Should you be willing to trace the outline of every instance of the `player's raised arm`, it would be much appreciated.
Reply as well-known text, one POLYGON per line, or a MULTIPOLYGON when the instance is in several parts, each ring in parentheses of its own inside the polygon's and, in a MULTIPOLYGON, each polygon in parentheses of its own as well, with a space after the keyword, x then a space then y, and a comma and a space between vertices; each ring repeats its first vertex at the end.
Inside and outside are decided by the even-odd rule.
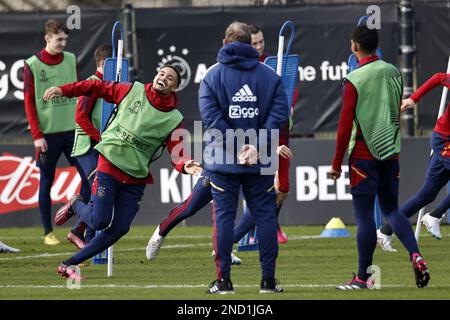
POLYGON ((75 82, 56 87, 49 88, 44 92, 43 99, 45 101, 55 97, 65 96, 67 97, 90 96, 95 95, 102 98, 108 102, 112 103, 119 104, 128 93, 132 85, 131 83, 120 83, 111 81, 85 80, 83 81, 75 82))

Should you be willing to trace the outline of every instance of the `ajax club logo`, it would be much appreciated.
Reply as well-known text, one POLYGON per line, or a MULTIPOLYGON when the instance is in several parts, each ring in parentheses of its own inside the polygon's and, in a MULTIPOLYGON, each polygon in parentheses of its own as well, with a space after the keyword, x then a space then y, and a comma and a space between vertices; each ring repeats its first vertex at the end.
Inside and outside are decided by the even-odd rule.
POLYGON ((162 57, 156 69, 157 72, 164 65, 169 64, 175 66, 180 70, 181 80, 180 84, 176 91, 180 91, 184 89, 189 83, 191 78, 191 71, 190 67, 188 63, 182 56, 186 57, 189 53, 189 50, 186 48, 181 49, 181 54, 177 53, 177 48, 173 45, 169 46, 169 51, 167 55, 163 49, 158 49, 157 52, 158 56, 162 57))

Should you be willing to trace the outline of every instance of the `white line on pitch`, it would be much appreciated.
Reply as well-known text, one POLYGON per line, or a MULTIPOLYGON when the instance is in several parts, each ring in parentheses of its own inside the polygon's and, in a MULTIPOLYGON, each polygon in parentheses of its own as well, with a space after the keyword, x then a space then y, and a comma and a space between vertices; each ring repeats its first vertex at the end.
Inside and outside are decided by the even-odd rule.
POLYGON ((51 254, 47 253, 40 254, 27 256, 22 256, 7 258, 0 258, 0 261, 19 260, 27 259, 40 258, 52 257, 59 256, 64 256, 73 254, 73 252, 65 252, 61 253, 55 253, 51 254))
MULTIPOLYGON (((61 256, 65 256, 70 255, 75 253, 73 252, 64 252, 60 253, 55 253, 51 254, 47 253, 33 255, 3 258, 0 258, 0 261, 18 260, 38 258, 54 257, 61 256)), ((172 249, 185 248, 205 246, 211 246, 212 248, 212 243, 201 243, 197 244, 185 244, 169 245, 165 245, 161 248, 166 249, 172 249)), ((311 235, 309 236, 292 236, 288 239, 293 240, 299 240, 312 239, 321 238, 317 235, 311 235)), ((138 247, 140 248, 136 248, 120 249, 116 252, 123 252, 136 251, 145 250, 145 247, 138 247)), ((171 239, 176 237, 170 237, 171 239)))
MULTIPOLYGON (((170 236, 170 239, 175 239, 173 240, 180 239, 211 239, 213 235, 173 235, 175 236, 170 236)), ((313 239, 320 238, 320 235, 290 235, 288 240, 294 240, 313 239)), ((7 237, 1 236, 2 241, 3 240, 40 240, 43 238, 41 237, 11 237, 13 236, 7 237)), ((149 239, 150 237, 151 236, 133 235, 129 235, 131 236, 126 236, 122 239, 149 239)), ((432 236, 427 234, 428 235, 420 235, 423 236, 432 236)), ((450 234, 447 235, 450 236, 450 234)))
MULTIPOLYGON (((208 287, 208 284, 200 284, 186 285, 176 284, 170 285, 166 284, 154 285, 120 285, 116 284, 94 285, 85 285, 81 284, 81 288, 117 288, 122 289, 126 288, 131 289, 174 289, 201 288, 208 287)), ((43 289, 49 288, 64 289, 68 287, 65 285, 0 285, 0 289, 16 289, 18 288, 43 289)), ((282 287, 291 288, 327 288, 334 287, 336 284, 286 284, 282 287)), ((382 285, 382 287, 391 288, 413 288, 416 286, 410 285, 404 285, 389 284, 385 285, 382 285)), ((234 287, 239 288, 253 288, 260 287, 257 285, 234 285, 234 287)), ((450 287, 449 285, 440 285, 435 288, 446 288, 450 287)))
MULTIPOLYGON (((169 237, 172 239, 197 239, 212 238, 212 235, 174 235, 169 237)), ((28 237, 16 236, 1 236, 0 238, 3 240, 41 240, 44 238, 39 236, 31 237, 33 236, 28 237)), ((133 235, 125 236, 124 239, 150 239, 151 235, 150 233, 148 236, 140 235, 133 235)))
MULTIPOLYGON (((10 257, 6 258, 0 258, 0 261, 18 260, 38 258, 45 258, 50 257, 65 256, 74 254, 76 252, 62 252, 60 253, 55 253, 51 254, 47 253, 33 255, 25 256, 10 257)), ((201 243, 197 244, 190 244, 170 245, 166 245, 161 248, 165 249, 170 249, 187 248, 191 247, 210 246, 212 247, 212 243, 201 243)), ((145 251, 146 247, 138 247, 140 248, 135 248, 119 249, 115 250, 116 252, 143 251, 145 251)))

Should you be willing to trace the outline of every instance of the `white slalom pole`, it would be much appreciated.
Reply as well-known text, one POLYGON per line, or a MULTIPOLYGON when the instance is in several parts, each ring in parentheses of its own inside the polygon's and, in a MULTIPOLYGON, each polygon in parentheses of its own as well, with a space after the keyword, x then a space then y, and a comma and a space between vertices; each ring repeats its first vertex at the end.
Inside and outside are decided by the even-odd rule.
POLYGON ((119 38, 118 43, 117 64, 116 67, 116 81, 119 82, 121 81, 122 77, 122 68, 123 50, 123 40, 119 38))
POLYGON ((108 257, 107 266, 107 277, 112 277, 113 273, 113 246, 110 246, 107 250, 108 257))
MULTIPOLYGON (((116 75, 116 81, 120 83, 122 76, 122 69, 123 49, 123 40, 121 39, 119 40, 118 41, 118 52, 117 56, 116 75)), ((110 246, 107 251, 108 255, 107 268, 107 277, 112 277, 113 273, 113 246, 110 246)), ((114 210, 113 212, 113 218, 114 216, 114 210)))
MULTIPOLYGON (((443 89, 443 91, 441 97, 440 106, 439 111, 438 118, 442 116, 445 111, 445 104, 447 97, 448 92, 448 88, 444 86, 443 89)), ((449 74, 450 72, 450 54, 449 56, 447 70, 447 74, 449 74)))
MULTIPOLYGON (((439 116, 436 118, 440 118, 443 114, 445 110, 445 104, 447 97, 448 92, 448 88, 444 86, 441 97, 438 115, 439 116)), ((421 228, 421 221, 423 217, 426 208, 422 208, 419 212, 419 213, 416 226, 415 235, 415 236, 418 243, 419 239, 421 228)), ((450 72, 450 57, 449 55, 447 70, 447 74, 449 74, 450 72)), ((431 154, 432 156, 433 151, 432 149, 431 154)))
POLYGON ((421 208, 418 215, 417 224, 416 222, 415 236, 417 243, 419 242, 419 238, 421 230, 421 221, 423 217, 425 209, 426 208, 421 208))
POLYGON ((276 72, 281 78, 282 70, 283 57, 284 43, 284 36, 279 36, 278 50, 277 55, 277 67, 276 72))

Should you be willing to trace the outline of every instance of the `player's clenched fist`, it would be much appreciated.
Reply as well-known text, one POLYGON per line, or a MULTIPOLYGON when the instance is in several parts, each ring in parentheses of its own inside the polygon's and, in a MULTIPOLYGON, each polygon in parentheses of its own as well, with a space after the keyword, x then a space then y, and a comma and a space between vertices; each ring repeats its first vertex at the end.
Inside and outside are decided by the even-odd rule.
POLYGON ((340 169, 339 171, 332 168, 328 171, 328 177, 332 179, 332 180, 336 180, 340 178, 342 172, 340 169))
POLYGON ((411 108, 415 107, 416 103, 410 98, 403 100, 401 106, 401 111, 403 112, 411 108))
POLYGON ((45 90, 47 91, 44 92, 43 99, 44 101, 48 101, 50 99, 54 97, 58 97, 62 96, 62 90, 58 87, 51 87, 45 90))

